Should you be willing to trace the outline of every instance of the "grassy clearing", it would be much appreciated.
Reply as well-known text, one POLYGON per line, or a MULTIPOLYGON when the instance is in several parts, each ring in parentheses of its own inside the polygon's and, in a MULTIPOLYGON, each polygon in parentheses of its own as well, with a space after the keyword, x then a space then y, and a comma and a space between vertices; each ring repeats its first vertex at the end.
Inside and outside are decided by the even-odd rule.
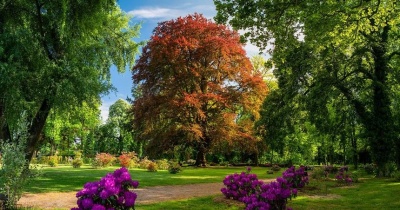
POLYGON ((214 201, 219 197, 215 196, 209 196, 205 197, 202 197, 193 199, 189 199, 176 201, 171 201, 154 204, 146 205, 136 205, 135 208, 137 210, 168 210, 172 209, 177 210, 185 210, 189 209, 202 210, 211 210, 215 209, 226 210, 241 210, 245 207, 239 204, 241 203, 236 203, 237 205, 236 206, 234 201, 230 204, 226 202, 214 201))
POLYGON ((400 193, 400 182, 395 182, 390 179, 369 178, 362 181, 351 186, 333 187, 335 185, 331 182, 327 184, 322 184, 321 187, 324 188, 328 185, 327 189, 322 190, 318 193, 313 190, 300 193, 298 197, 292 200, 289 204, 294 209, 299 210, 322 209, 320 208, 329 209, 341 209, 345 210, 350 209, 364 209, 362 210, 383 209, 387 210, 394 209, 400 209, 400 200, 397 198, 400 193))
MULTIPOLYGON (((348 209, 382 209, 389 210, 400 209, 400 199, 397 198, 400 193, 400 182, 395 182, 390 179, 384 179, 372 178, 370 175, 362 174, 362 178, 360 183, 356 183, 351 186, 338 186, 336 182, 332 180, 328 181, 318 181, 312 180, 305 190, 301 190, 298 197, 289 202, 289 206, 296 210, 331 209, 347 210, 348 209)), ((51 192, 57 191, 59 192, 76 191, 82 189, 83 184, 89 181, 99 180, 102 176, 113 171, 119 167, 111 167, 103 169, 94 169, 89 166, 85 166, 79 169, 75 169, 70 166, 63 165, 55 168, 47 167, 43 168, 43 176, 35 180, 28 186, 27 191, 32 193, 51 192)), ((245 170, 245 167, 221 167, 197 168, 187 167, 183 172, 176 174, 172 174, 162 170, 155 173, 140 169, 130 169, 133 179, 140 181, 140 187, 168 185, 181 185, 199 183, 206 183, 221 182, 226 175, 234 173, 239 173, 245 170)), ((155 204, 143 205, 137 205, 137 210, 186 209, 198 209, 202 210, 211 209, 220 209, 235 210, 244 209, 241 203, 233 202, 223 199, 223 194, 220 195, 174 201, 163 202, 155 204)), ((282 171, 277 172, 272 175, 266 175, 268 168, 254 167, 251 173, 256 173, 260 179, 274 178, 281 175, 282 171)))
MULTIPOLYGON (((350 186, 344 186, 338 187, 335 181, 327 181, 317 182, 313 181, 305 189, 300 192, 298 197, 290 201, 289 202, 288 206, 296 210, 314 210, 327 209, 348 210, 352 209, 374 210, 378 209, 391 210, 395 210, 400 209, 400 199, 397 198, 400 193, 400 182, 395 182, 390 179, 383 179, 369 178, 350 186)), ((219 196, 212 196, 179 201, 171 201, 148 205, 137 205, 137 210, 186 209, 213 209, 239 210, 244 208, 238 204, 240 203, 229 202, 225 199, 222 199, 222 194, 219 196)))
MULTIPOLYGON (((94 169, 90 166, 86 165, 79 168, 73 168, 69 165, 61 165, 57 167, 44 167, 42 170, 42 176, 34 180, 26 187, 25 191, 31 193, 56 192, 62 192, 77 191, 81 189, 86 182, 91 182, 96 181, 108 173, 112 172, 119 167, 111 167, 98 169, 94 169)), ((202 183, 210 183, 221 182, 227 174, 238 173, 247 169, 245 167, 215 167, 203 168, 185 167, 181 173, 175 174, 171 174, 165 170, 161 170, 157 172, 148 172, 147 170, 139 169, 131 169, 129 170, 133 179, 138 180, 140 184, 139 187, 174 185, 180 185, 202 183)), ((251 172, 257 174, 260 179, 265 179, 274 178, 282 174, 281 170, 271 175, 266 174, 267 168, 263 167, 253 167, 251 172)))

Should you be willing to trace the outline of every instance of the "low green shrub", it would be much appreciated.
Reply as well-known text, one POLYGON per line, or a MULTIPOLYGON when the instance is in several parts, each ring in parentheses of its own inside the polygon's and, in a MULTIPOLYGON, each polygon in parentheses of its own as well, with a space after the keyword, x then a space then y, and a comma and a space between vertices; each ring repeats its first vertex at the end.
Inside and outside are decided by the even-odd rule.
POLYGON ((74 159, 72 162, 73 169, 74 168, 80 168, 83 164, 83 163, 82 159, 74 159))
POLYGON ((394 162, 390 162, 386 163, 384 168, 384 172, 383 176, 388 177, 389 177, 393 178, 395 174, 397 171, 397 164, 394 162))
POLYGON ((311 178, 317 180, 321 180, 326 178, 328 173, 323 169, 325 168, 319 167, 315 167, 313 171, 311 172, 313 173, 310 173, 311 178))
POLYGON ((75 154, 73 161, 72 159, 72 164, 73 168, 79 168, 83 165, 82 154, 81 152, 77 151, 73 154, 75 154))
POLYGON ((58 165, 58 156, 54 155, 55 156, 49 156, 48 159, 48 165, 52 167, 57 167, 58 165))
POLYGON ((280 166, 275 164, 271 167, 272 172, 273 171, 279 171, 280 170, 280 166))
POLYGON ((157 160, 155 161, 158 167, 158 169, 163 170, 168 170, 169 166, 169 164, 168 160, 164 159, 160 159, 162 160, 157 160))
POLYGON ((18 123, 18 127, 13 131, 15 135, 11 135, 15 137, 9 141, 0 141, 0 149, 1 153, 0 160, 1 164, 0 173, 0 194, 3 194, 7 199, 5 203, 1 207, 5 209, 17 209, 17 201, 21 198, 22 194, 30 179, 34 178, 39 175, 38 168, 25 168, 28 163, 25 159, 25 151, 26 143, 28 136, 28 123, 23 119, 18 123))
POLYGON ((353 182, 358 183, 359 182, 360 174, 357 170, 352 172, 351 173, 351 177, 353 181, 353 182))
POLYGON ((366 172, 366 173, 370 175, 374 174, 375 170, 376 172, 376 167, 375 165, 371 163, 372 164, 366 164, 362 166, 366 172))
POLYGON ((168 169, 169 173, 174 174, 176 174, 182 171, 182 169, 181 165, 177 162, 171 162, 169 163, 169 167, 168 169))
POLYGON ((395 181, 400 181, 400 171, 398 171, 394 173, 393 177, 395 181))
POLYGON ((89 157, 83 157, 83 162, 84 164, 88 164, 91 165, 94 159, 89 157))

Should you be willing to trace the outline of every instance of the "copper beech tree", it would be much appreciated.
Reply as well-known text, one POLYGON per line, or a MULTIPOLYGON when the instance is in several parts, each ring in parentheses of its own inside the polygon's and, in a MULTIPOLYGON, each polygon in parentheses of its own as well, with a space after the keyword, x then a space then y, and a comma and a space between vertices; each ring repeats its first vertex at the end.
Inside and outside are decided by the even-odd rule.
POLYGON ((135 95, 133 103, 134 124, 138 139, 145 143, 148 154, 163 154, 173 149, 177 145, 194 148, 197 153, 196 165, 204 165, 206 161, 205 157, 212 147, 221 143, 228 143, 232 145, 237 140, 255 140, 245 123, 239 123, 243 116, 247 119, 257 120, 259 108, 267 92, 267 88, 260 74, 254 71, 250 61, 245 52, 241 43, 239 34, 223 25, 217 24, 199 14, 194 14, 168 21, 159 23, 146 46, 142 49, 142 53, 132 70, 135 95))

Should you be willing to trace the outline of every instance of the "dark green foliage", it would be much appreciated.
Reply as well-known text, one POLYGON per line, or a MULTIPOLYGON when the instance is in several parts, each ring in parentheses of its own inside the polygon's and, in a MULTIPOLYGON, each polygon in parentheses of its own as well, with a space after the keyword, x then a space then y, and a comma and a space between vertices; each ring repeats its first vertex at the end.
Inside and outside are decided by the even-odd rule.
MULTIPOLYGON (((371 153, 373 161, 377 164, 378 175, 386 176, 386 163, 393 161, 400 165, 400 147, 398 116, 398 97, 400 52, 398 45, 400 34, 398 29, 400 9, 397 0, 371 1, 315 1, 311 0, 299 1, 273 1, 265 0, 255 1, 215 0, 218 12, 216 20, 220 22, 228 22, 235 28, 247 31, 244 36, 264 50, 273 39, 274 48, 270 51, 275 68, 274 73, 278 80, 282 106, 268 105, 277 109, 277 115, 268 110, 274 120, 281 116, 283 122, 263 123, 266 125, 283 124, 286 131, 290 131, 290 125, 285 125, 288 113, 293 115, 288 119, 304 119, 301 114, 305 114, 307 118, 321 134, 321 150, 324 154, 324 160, 333 164, 335 150, 340 149, 345 163, 347 150, 351 150, 350 157, 357 166, 357 151, 359 147, 357 138, 361 139, 363 144, 371 153), (290 107, 300 108, 301 112, 281 112, 290 107)), ((272 126, 269 135, 277 133, 276 128, 272 126)), ((278 142, 285 138, 277 137, 278 142)), ((271 101, 280 102, 266 98, 271 101)))
POLYGON ((174 174, 176 174, 182 171, 182 169, 181 165, 177 162, 170 162, 169 167, 168 169, 169 173, 174 174))

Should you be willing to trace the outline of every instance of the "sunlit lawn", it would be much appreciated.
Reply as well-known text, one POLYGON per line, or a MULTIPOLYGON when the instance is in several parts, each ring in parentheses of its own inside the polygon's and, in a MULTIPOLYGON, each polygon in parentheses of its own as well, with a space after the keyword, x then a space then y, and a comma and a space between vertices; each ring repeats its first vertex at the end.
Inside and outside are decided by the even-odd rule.
POLYGON ((343 210, 358 209, 368 210, 376 209, 389 210, 400 209, 400 201, 399 197, 400 193, 400 182, 395 182, 389 179, 384 179, 373 178, 364 180, 360 183, 357 183, 352 186, 338 187, 329 187, 325 190, 323 190, 316 195, 320 196, 309 196, 305 194, 314 194, 314 192, 302 193, 290 202, 290 206, 294 209, 302 210, 331 209, 345 209, 343 210))
MULTIPOLYGON (((314 190, 303 192, 299 192, 299 196, 288 202, 290 203, 287 205, 295 210, 318 210, 322 209, 349 210, 359 209, 366 210, 395 210, 400 209, 400 201, 399 197, 400 193, 400 182, 394 182, 388 179, 369 179, 349 187, 337 187, 335 183, 333 182, 321 184, 315 183, 311 183, 310 189, 318 185, 324 186, 328 184, 328 187, 316 191, 314 190)), ((231 202, 229 206, 226 202, 215 201, 216 196, 196 198, 180 201, 171 201, 148 205, 137 205, 137 210, 149 210, 172 209, 199 209, 203 210, 210 209, 223 209, 236 210, 243 209, 243 207, 235 204, 235 202, 231 202)), ((222 194, 218 196, 221 198, 222 194)))
MULTIPOLYGON (((237 202, 232 202, 229 205, 227 202, 215 201, 215 198, 222 197, 222 193, 220 196, 210 196, 184 200, 174 201, 163 202, 154 204, 146 205, 135 205, 135 210, 168 210, 172 209, 177 210, 185 210, 189 209, 198 210, 212 210, 216 209, 223 210, 243 210, 244 206, 237 202)), ((221 198, 217 200, 221 200, 221 198)))
MULTIPOLYGON (((90 166, 87 165, 80 168, 73 168, 69 165, 61 165, 57 167, 44 167, 42 170, 42 176, 32 181, 26 188, 26 192, 34 193, 51 192, 63 192, 76 191, 82 189, 84 183, 96 181, 108 173, 112 172, 119 167, 111 167, 98 169, 94 169, 90 166)), ((174 185, 180 185, 200 183, 206 183, 221 182, 227 174, 239 173, 247 169, 244 167, 210 167, 206 168, 184 167, 182 172, 175 174, 171 174, 165 170, 160 170, 156 172, 149 172, 143 169, 131 169, 129 170, 133 180, 138 180, 140 184, 139 187, 174 185)), ((251 172, 257 174, 260 179, 265 179, 272 178, 281 175, 281 171, 271 175, 266 174, 267 168, 263 167, 253 167, 251 172)))
MULTIPOLYGON (((356 183, 351 186, 346 186, 338 187, 335 181, 311 181, 305 190, 299 192, 299 196, 290 201, 288 205, 296 210, 333 209, 345 210, 349 209, 382 209, 386 210, 396 209, 400 209, 400 182, 395 182, 389 179, 379 179, 365 176, 360 183, 356 183)), ((76 169, 68 165, 62 165, 54 168, 46 167, 42 168, 43 175, 32 182, 27 187, 27 192, 35 193, 48 192, 61 192, 76 191, 82 189, 83 184, 89 181, 96 181, 106 174, 114 171, 117 167, 111 167, 100 169, 94 169, 89 166, 83 166, 82 168, 76 169)), ((243 171, 247 168, 245 167, 215 167, 203 168, 185 167, 181 173, 175 174, 171 174, 167 171, 161 170, 157 172, 151 172, 141 169, 129 169, 133 179, 140 181, 140 187, 193 184, 196 183, 206 183, 221 182, 226 175, 243 171)), ((197 209, 201 210, 212 209, 223 209, 236 210, 243 209, 243 204, 232 202, 225 202, 222 195, 217 195, 183 200, 162 202, 148 205, 142 205, 138 204, 136 209, 141 210, 178 209, 197 209)), ((260 167, 253 167, 251 172, 257 174, 260 179, 265 179, 274 178, 281 175, 282 171, 269 175, 265 174, 268 168, 260 167)))

